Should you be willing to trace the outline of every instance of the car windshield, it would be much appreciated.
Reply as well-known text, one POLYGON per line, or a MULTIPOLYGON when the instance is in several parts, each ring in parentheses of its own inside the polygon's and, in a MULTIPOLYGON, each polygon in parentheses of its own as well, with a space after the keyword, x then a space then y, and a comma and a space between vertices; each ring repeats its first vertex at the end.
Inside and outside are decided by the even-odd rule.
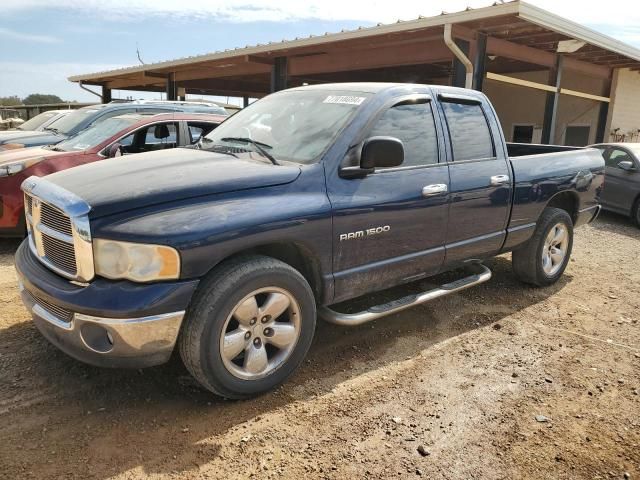
POLYGON ((30 131, 38 129, 38 128, 55 116, 59 113, 51 111, 52 112, 44 112, 36 116, 17 127, 17 129, 21 130, 30 131))
POLYGON ((316 163, 357 109, 370 95, 366 93, 347 91, 305 90, 291 90, 268 96, 256 102, 232 116, 204 138, 201 143, 202 149, 227 151, 234 154, 262 149, 279 162, 283 160, 304 164, 316 163))
POLYGON ((71 113, 56 120, 46 127, 47 130, 51 130, 65 135, 74 130, 77 126, 81 124, 91 117, 95 115, 98 110, 94 109, 80 109, 71 113))
POLYGON ((72 151, 84 150, 95 147, 138 121, 142 118, 138 115, 124 115, 122 116, 109 118, 83 131, 71 138, 59 143, 53 147, 55 150, 72 151))

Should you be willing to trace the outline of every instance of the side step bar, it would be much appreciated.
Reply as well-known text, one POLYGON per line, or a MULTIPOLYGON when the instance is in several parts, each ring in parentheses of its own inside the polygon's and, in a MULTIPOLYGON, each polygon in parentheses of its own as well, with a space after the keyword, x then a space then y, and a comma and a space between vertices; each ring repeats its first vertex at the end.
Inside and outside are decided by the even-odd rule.
POLYGON ((325 306, 319 308, 318 315, 324 320, 337 325, 346 326, 355 326, 393 314, 414 306, 419 305, 488 281, 492 276, 491 270, 483 264, 477 264, 481 272, 445 284, 437 288, 417 294, 413 294, 387 303, 371 307, 364 311, 351 314, 337 312, 325 306))

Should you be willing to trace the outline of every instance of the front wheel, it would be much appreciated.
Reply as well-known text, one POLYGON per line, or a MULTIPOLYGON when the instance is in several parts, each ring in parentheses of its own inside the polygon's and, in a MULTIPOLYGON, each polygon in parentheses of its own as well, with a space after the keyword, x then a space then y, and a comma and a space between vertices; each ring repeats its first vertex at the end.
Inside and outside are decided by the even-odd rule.
POLYGON ((233 260, 214 270, 200 287, 188 312, 180 338, 180 354, 187 369, 207 389, 224 397, 238 399, 251 397, 272 389, 283 382, 301 363, 311 344, 315 329, 316 311, 314 296, 305 278, 291 266, 270 257, 253 256, 233 260))
POLYGON ((538 286, 546 286, 555 283, 563 273, 569 261, 573 243, 573 221, 566 211, 556 208, 547 208, 543 212, 537 224, 534 234, 524 245, 513 251, 512 256, 512 263, 515 274, 523 281, 538 286))

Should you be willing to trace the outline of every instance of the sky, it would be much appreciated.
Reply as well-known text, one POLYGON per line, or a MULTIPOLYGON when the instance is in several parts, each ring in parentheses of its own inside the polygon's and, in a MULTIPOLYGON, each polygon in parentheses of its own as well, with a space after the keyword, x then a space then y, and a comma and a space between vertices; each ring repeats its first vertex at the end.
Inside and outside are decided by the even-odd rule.
MULTIPOLYGON (((494 0, 403 0, 395 3, 384 0, 193 0, 178 2, 170 0, 17 0, 0 0, 0 96, 16 95, 23 97, 31 93, 55 94, 66 100, 93 101, 97 99, 66 79, 72 75, 101 71, 139 64, 136 49, 145 63, 149 63, 280 40, 315 35, 383 23, 463 10, 468 6, 477 8, 490 5, 494 0)), ((561 15, 640 48, 640 11, 635 0, 612 0, 607 2, 588 0, 531 0, 532 4, 561 15)), ((114 97, 131 95, 141 99, 140 92, 114 92, 114 97)))

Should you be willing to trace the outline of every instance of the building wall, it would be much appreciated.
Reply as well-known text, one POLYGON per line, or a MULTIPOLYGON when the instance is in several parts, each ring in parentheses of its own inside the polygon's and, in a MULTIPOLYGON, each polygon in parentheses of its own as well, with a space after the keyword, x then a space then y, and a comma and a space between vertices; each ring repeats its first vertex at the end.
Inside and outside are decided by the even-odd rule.
MULTIPOLYGON (((547 95, 545 91, 494 81, 486 80, 483 90, 494 104, 504 130, 507 141, 512 141, 513 125, 534 125, 539 138, 543 127, 545 106, 547 95)), ((559 100, 556 127, 553 143, 564 144, 566 129, 570 125, 590 127, 589 142, 595 144, 600 102, 567 95, 561 95, 559 100)), ((604 86, 603 80, 578 74, 570 71, 564 71, 561 83, 562 87, 591 94, 602 95, 604 86)), ((508 74, 509 76, 539 83, 548 84, 548 71, 534 71, 530 72, 508 74)))
POLYGON ((614 73, 614 77, 612 87, 612 102, 610 106, 607 134, 616 129, 620 129, 617 135, 611 135, 609 141, 625 141, 640 142, 638 131, 640 127, 640 72, 635 72, 628 69, 617 69, 614 73), (623 139, 618 135, 624 135, 623 139))

